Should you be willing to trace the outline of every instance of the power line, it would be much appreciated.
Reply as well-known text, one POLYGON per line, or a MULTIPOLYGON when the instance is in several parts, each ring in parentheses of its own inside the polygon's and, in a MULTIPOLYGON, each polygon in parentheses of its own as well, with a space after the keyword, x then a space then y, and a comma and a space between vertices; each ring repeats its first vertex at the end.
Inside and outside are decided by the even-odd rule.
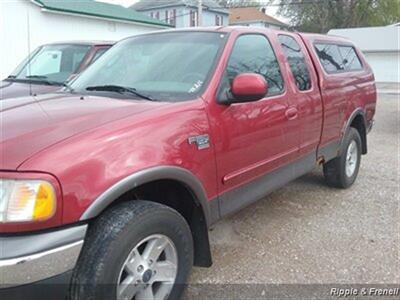
MULTIPOLYGON (((203 4, 203 7, 211 9, 219 9, 240 8, 253 7, 272 6, 272 7, 292 5, 304 5, 315 4, 332 1, 333 0, 296 0, 298 1, 293 1, 287 2, 281 1, 277 3, 272 3, 269 1, 260 1, 255 4, 251 5, 225 6, 220 5, 216 6, 210 6, 206 4, 203 4)), ((154 2, 152 3, 146 0, 146 4, 153 5, 155 6, 151 7, 150 7, 145 10, 158 9, 156 8, 163 5, 174 4, 168 0, 164 1, 160 1, 154 2)), ((180 3, 182 4, 175 3, 176 6, 183 5, 187 7, 191 6, 196 7, 195 3, 193 1, 193 5, 192 3, 180 3)))

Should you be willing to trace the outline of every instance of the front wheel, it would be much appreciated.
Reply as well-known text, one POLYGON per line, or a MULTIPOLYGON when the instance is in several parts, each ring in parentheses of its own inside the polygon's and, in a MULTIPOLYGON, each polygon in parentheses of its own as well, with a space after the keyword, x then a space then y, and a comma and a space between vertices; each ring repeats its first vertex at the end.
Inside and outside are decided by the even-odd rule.
POLYGON ((184 285, 193 263, 193 243, 190 229, 186 221, 179 213, 164 205, 146 201, 131 201, 119 205, 107 211, 97 219, 90 229, 72 279, 70 294, 70 300, 109 300, 178 299, 182 293, 184 285))
POLYGON ((327 162, 323 166, 324 175, 328 185, 335 187, 342 188, 347 188, 351 186, 355 181, 357 177, 361 160, 361 149, 362 144, 360 135, 355 128, 350 128, 345 137, 343 143, 343 147, 341 150, 341 155, 332 160, 327 162))

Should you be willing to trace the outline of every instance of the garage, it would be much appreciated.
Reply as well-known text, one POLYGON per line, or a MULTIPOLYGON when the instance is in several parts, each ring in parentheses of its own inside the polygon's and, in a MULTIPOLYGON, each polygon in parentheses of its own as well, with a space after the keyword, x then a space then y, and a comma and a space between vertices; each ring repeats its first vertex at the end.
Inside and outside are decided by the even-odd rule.
POLYGON ((356 28, 334 29, 329 31, 327 34, 339 36, 349 39, 357 45, 361 49, 372 68, 377 82, 382 83, 400 83, 400 78, 399 74, 400 68, 400 45, 399 41, 400 35, 400 23, 389 25, 390 26, 372 27, 356 28))
POLYGON ((375 77, 378 82, 399 82, 399 68, 400 64, 399 53, 393 52, 366 52, 365 56, 370 65, 374 71, 375 77))

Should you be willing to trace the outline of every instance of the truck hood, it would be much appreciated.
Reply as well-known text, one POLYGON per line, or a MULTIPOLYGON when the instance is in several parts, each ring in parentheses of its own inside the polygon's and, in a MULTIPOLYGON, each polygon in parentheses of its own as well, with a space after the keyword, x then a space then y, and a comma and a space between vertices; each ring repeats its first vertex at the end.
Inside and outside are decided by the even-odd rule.
POLYGON ((11 98, 27 97, 31 95, 38 94, 42 94, 54 92, 61 89, 62 87, 57 85, 53 85, 33 84, 20 82, 16 82, 4 80, 0 82, 0 100, 11 98))
POLYGON ((32 97, 13 99, 0 100, 0 122, 1 126, 0 153, 0 170, 16 170, 20 164, 38 152, 48 147, 79 133, 134 114, 162 105, 161 103, 156 103, 143 100, 124 100, 102 97, 86 96, 82 99, 80 95, 49 94, 36 97, 32 97))

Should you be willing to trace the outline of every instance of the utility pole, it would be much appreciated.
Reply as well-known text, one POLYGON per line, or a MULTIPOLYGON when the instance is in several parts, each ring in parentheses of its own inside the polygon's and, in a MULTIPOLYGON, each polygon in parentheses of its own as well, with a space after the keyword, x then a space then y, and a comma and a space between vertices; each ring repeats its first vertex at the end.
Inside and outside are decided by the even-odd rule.
POLYGON ((203 10, 202 5, 202 0, 198 0, 198 24, 196 25, 201 26, 202 26, 202 20, 203 22, 202 18, 203 12, 202 14, 203 10))

